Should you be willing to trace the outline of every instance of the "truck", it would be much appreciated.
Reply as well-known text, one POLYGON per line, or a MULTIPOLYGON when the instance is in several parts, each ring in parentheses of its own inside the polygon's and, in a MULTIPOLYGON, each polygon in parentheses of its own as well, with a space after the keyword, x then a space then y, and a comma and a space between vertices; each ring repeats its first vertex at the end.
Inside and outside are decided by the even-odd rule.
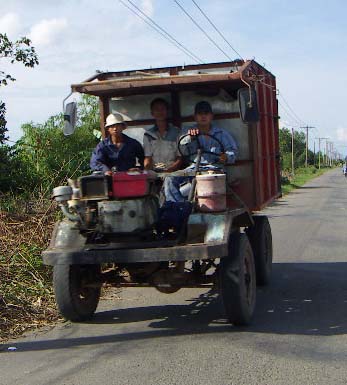
MULTIPOLYGON (((65 186, 55 187, 53 195, 63 212, 65 218, 56 223, 49 246, 43 253, 44 264, 53 266, 53 285, 58 309, 67 320, 81 322, 90 319, 95 313, 99 300, 102 286, 106 284, 118 287, 153 287, 163 293, 171 294, 182 288, 200 287, 207 288, 211 287, 217 290, 228 321, 234 325, 248 325, 252 322, 256 301, 257 285, 268 285, 271 276, 273 253, 271 229, 268 217, 260 212, 281 195, 278 114, 275 76, 254 60, 237 60, 228 62, 98 73, 85 81, 71 86, 71 92, 93 95, 99 98, 101 134, 105 137, 105 120, 109 113, 121 113, 129 119, 126 134, 141 141, 145 130, 155 124, 150 112, 150 102, 159 96, 170 103, 169 121, 183 129, 194 124, 194 105, 203 99, 212 105, 215 124, 230 132, 236 140, 239 149, 236 162, 213 171, 200 170, 198 163, 191 171, 181 170, 169 175, 190 175, 196 183, 191 199, 192 209, 182 221, 178 235, 170 229, 162 233, 159 198, 160 186, 167 174, 151 172, 114 172, 111 177, 99 173, 83 176, 65 186), (204 181, 214 184, 218 180, 218 191, 210 190, 207 196, 198 191, 204 181)), ((73 101, 65 106, 66 134, 73 134, 77 106, 73 101)))

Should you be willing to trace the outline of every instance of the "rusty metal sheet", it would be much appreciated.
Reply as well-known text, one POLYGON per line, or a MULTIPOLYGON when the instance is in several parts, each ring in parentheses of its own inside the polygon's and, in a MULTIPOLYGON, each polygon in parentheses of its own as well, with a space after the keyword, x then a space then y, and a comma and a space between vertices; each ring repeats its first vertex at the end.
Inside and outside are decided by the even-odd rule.
POLYGON ((164 87, 182 85, 187 85, 221 82, 236 80, 240 80, 240 72, 224 74, 199 74, 186 76, 182 75, 178 76, 162 77, 148 77, 128 79, 127 78, 115 80, 116 79, 75 84, 71 85, 72 92, 77 92, 97 95, 101 95, 107 93, 117 93, 117 91, 122 91, 128 89, 132 89, 135 93, 135 89, 143 88, 164 87))
POLYGON ((167 73, 171 75, 177 75, 181 72, 186 71, 199 70, 203 71, 204 70, 232 67, 234 73, 235 68, 242 68, 246 65, 252 61, 244 61, 239 59, 234 61, 210 63, 179 66, 164 67, 154 68, 149 68, 137 70, 129 70, 113 72, 103 72, 95 74, 88 78, 83 82, 90 82, 94 80, 106 80, 112 78, 123 77, 128 76, 128 77, 140 74, 160 74, 167 73))

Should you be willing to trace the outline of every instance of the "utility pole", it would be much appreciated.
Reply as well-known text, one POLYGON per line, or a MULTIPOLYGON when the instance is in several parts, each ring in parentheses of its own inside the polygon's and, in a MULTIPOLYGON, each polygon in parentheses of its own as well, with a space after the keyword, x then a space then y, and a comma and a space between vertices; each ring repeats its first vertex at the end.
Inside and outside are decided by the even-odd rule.
MULTIPOLYGON (((318 151, 319 159, 318 158, 319 170, 321 167, 321 161, 320 157, 321 153, 321 140, 326 140, 329 138, 322 137, 318 137, 320 138, 316 138, 314 139, 318 139, 319 143, 319 147, 318 151)), ((324 158, 323 156, 323 160, 324 162, 324 158)))
POLYGON ((291 147, 292 153, 292 176, 294 177, 295 174, 294 169, 294 128, 292 128, 292 149, 291 147))
POLYGON ((330 142, 330 166, 333 167, 334 159, 334 143, 332 142, 330 142))
POLYGON ((328 147, 329 153, 328 164, 330 168, 332 165, 332 142, 328 142, 328 147))
POLYGON ((299 128, 306 129, 306 149, 305 166, 307 169, 308 165, 308 130, 311 129, 316 128, 313 126, 307 126, 309 125, 302 127, 299 128))
POLYGON ((328 168, 330 166, 331 156, 331 151, 330 146, 332 142, 328 141, 329 138, 324 138, 326 139, 325 150, 325 164, 328 168))

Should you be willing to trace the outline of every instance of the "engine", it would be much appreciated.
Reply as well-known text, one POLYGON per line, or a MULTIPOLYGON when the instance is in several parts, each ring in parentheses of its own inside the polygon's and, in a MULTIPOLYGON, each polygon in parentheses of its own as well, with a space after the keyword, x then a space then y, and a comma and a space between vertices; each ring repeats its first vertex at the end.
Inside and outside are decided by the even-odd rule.
POLYGON ((99 220, 98 227, 98 231, 105 234, 116 233, 128 233, 139 232, 151 228, 156 221, 157 217, 158 206, 152 196, 134 199, 115 200, 98 202, 98 216, 99 220))
POLYGON ((101 174, 96 174, 80 177, 77 182, 69 180, 69 186, 59 186, 53 190, 53 196, 59 204, 64 214, 70 221, 77 222, 80 230, 91 230, 103 234, 122 234, 137 233, 152 229, 157 220, 158 210, 159 206, 157 197, 153 189, 154 181, 150 173, 144 172, 115 172, 112 176, 108 176, 101 174))

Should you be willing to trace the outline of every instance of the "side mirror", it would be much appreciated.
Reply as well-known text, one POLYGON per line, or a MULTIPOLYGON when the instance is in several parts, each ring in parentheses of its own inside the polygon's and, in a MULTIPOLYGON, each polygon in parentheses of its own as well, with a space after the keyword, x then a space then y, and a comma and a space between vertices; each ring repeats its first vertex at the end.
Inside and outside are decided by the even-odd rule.
POLYGON ((239 109, 241 118, 243 122, 259 122, 259 114, 257 102, 257 96, 256 92, 254 88, 242 88, 238 90, 239 109))
POLYGON ((65 136, 68 136, 73 134, 75 130, 77 115, 77 103, 75 102, 70 102, 65 106, 64 111, 64 128, 63 132, 65 136))

